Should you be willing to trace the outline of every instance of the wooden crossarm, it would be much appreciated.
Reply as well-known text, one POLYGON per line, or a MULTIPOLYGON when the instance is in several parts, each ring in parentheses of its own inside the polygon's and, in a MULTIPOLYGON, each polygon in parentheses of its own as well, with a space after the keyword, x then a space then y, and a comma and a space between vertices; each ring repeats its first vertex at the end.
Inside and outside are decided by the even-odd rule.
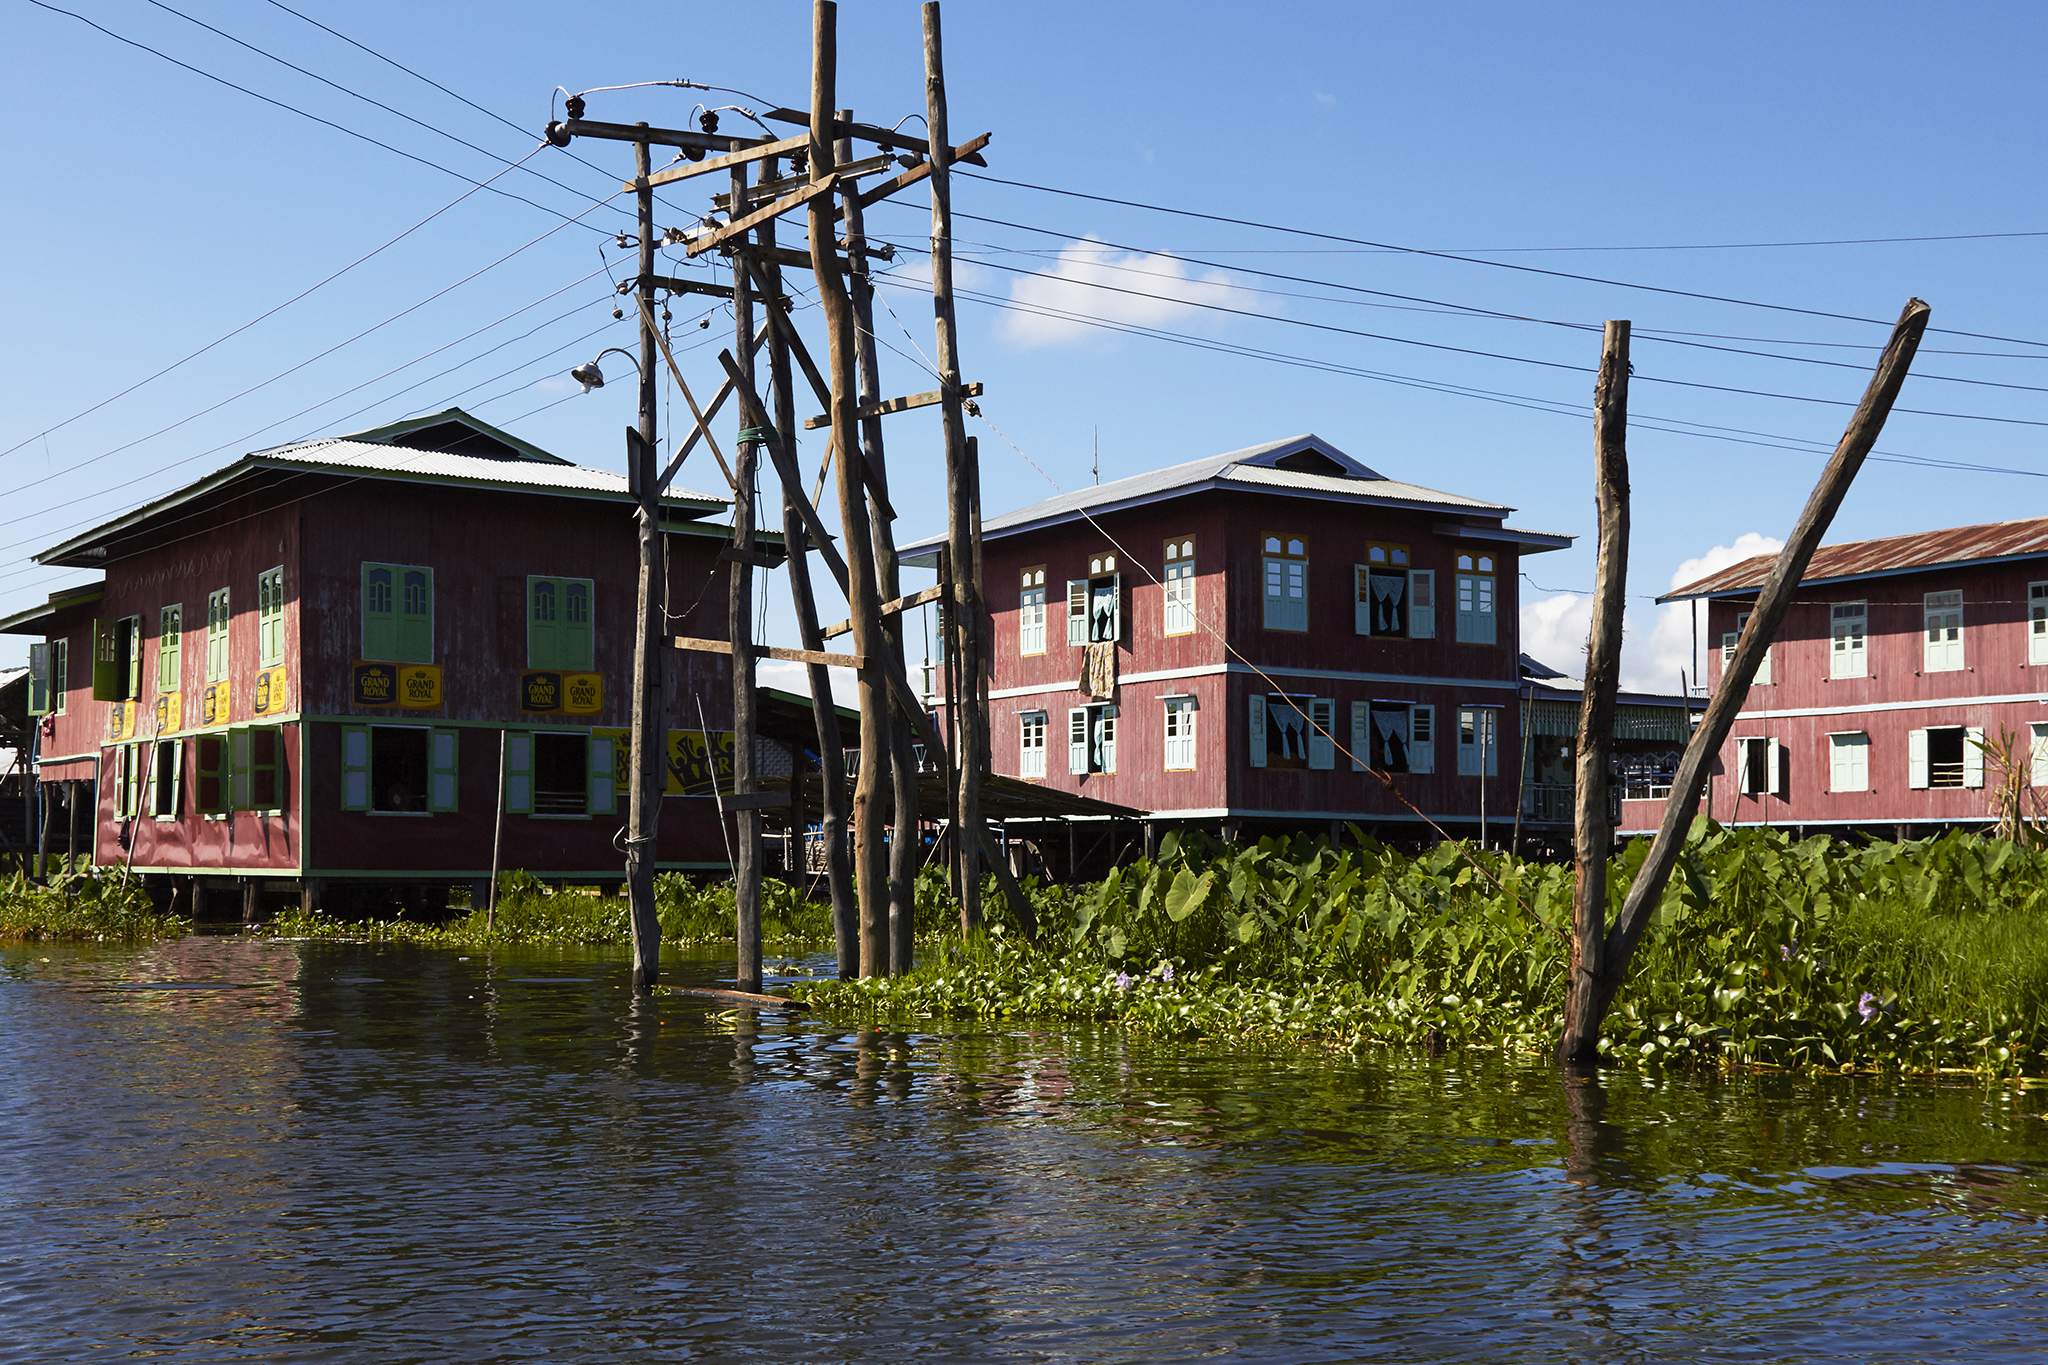
MULTIPOLYGON (((944 400, 944 390, 935 390, 857 406, 854 416, 857 421, 935 405, 944 400)), ((803 424, 806 431, 830 426, 830 416, 822 414, 806 419, 803 424)), ((983 392, 983 385, 978 381, 960 386, 961 397, 979 397, 983 392)))
MULTIPOLYGON (((808 142, 808 135, 800 135, 775 141, 763 143, 698 162, 687 162, 675 165, 654 173, 647 178, 649 188, 657 188, 686 179, 773 157, 804 148, 808 142)), ((640 187, 637 179, 624 182, 624 190, 635 191, 640 187)))
POLYGON ((688 241, 685 245, 686 256, 693 258, 718 247, 730 240, 743 236, 761 224, 807 204, 812 200, 832 190, 836 183, 836 177, 828 175, 730 222, 712 232, 688 241))

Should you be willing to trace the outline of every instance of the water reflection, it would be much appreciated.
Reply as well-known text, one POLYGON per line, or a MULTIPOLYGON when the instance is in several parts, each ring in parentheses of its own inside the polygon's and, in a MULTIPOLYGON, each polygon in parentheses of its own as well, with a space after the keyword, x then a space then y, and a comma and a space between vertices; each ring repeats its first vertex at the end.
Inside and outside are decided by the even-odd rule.
MULTIPOLYGON (((2040 1175, 2048 1132, 2036 1094, 1858 1079, 1581 1077, 1485 1057, 1337 1056, 1152 1043, 1109 1030, 988 1027, 909 1032, 726 1009, 678 994, 634 1001, 623 959, 584 953, 452 954, 387 947, 196 938, 137 949, 0 949, 0 1350, 38 1359, 126 1351, 272 1359, 784 1357, 1399 1358, 1905 1358, 2029 1354, 2043 1324, 2048 1205, 2040 1175)), ((718 963, 683 962, 680 976, 711 985, 718 963)))

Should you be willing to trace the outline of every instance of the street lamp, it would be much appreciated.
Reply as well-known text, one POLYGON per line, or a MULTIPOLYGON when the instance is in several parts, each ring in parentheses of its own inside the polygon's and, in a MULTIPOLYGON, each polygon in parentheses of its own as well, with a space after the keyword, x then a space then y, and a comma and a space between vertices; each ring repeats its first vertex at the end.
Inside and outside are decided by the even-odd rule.
POLYGON ((605 378, 599 364, 606 355, 617 354, 629 360, 639 369, 639 361, 623 348, 611 347, 602 351, 590 361, 572 368, 569 376, 582 385, 584 393, 604 386, 605 378))

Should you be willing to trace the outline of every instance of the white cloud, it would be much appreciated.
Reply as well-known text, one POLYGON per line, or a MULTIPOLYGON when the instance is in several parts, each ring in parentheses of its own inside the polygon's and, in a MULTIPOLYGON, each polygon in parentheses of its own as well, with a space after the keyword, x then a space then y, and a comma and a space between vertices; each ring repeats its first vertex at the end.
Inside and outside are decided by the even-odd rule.
POLYGON ((1313 93, 1313 101, 1318 108, 1324 110, 1334 110, 1338 104, 1338 97, 1327 91, 1318 90, 1313 93))
MULTIPOLYGON (((807 665, 783 660, 763 660, 756 665, 756 685, 809 696, 810 690, 807 665)), ((834 700, 843 705, 852 706, 856 703, 856 680, 852 670, 834 667, 827 670, 834 700)))
MULTIPOLYGON (((1044 273, 1015 279, 1011 289, 1011 301, 1024 307, 1048 309, 1108 321, 1149 326, 1185 325, 1190 319, 1216 316, 1195 305, 1254 308, 1257 296, 1228 283, 1222 271, 1194 271, 1177 259, 1140 252, 1127 252, 1106 248, 1091 239, 1066 247, 1044 273)), ((1006 312, 1001 328, 1008 339, 1024 345, 1061 344, 1098 334, 1081 321, 1038 312, 1006 312)))
MULTIPOLYGON (((1694 660, 1692 603, 1670 603, 1657 608, 1633 604, 1625 610, 1621 687, 1626 690, 1671 694, 1678 690, 1682 671, 1686 682, 1697 685, 1704 659, 1694 660)), ((1559 594, 1525 600, 1520 618, 1522 651, 1573 678, 1583 677, 1593 599, 1586 594, 1559 594)), ((1759 532, 1745 532, 1729 544, 1717 545, 1677 565, 1664 589, 1680 587, 1754 556, 1777 553, 1783 541, 1759 532)), ((1701 638, 1702 656, 1711 643, 1701 638)))

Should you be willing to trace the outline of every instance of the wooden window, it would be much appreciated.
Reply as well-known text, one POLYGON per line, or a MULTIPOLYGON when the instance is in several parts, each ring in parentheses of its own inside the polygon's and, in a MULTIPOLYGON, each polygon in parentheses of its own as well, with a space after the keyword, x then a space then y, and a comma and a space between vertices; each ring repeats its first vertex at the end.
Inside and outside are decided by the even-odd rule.
POLYGON ((1196 699, 1191 696, 1170 696, 1163 699, 1164 749, 1164 769, 1174 771, 1190 771, 1196 768, 1196 699))
POLYGON ((259 665, 268 668, 284 662, 284 571, 282 566, 263 571, 258 580, 259 665))
POLYGON ((183 744, 176 740, 157 740, 150 749, 152 770, 149 775, 149 812, 156 820, 176 820, 182 811, 182 764, 183 744))
POLYGON ((1078 646, 1121 639, 1121 600, 1120 577, 1115 554, 1099 554, 1090 558, 1088 578, 1067 581, 1067 635, 1069 645, 1078 646))
POLYGON ((433 569, 427 567, 368 562, 361 566, 362 657, 369 660, 412 663, 433 663, 434 625, 433 569))
POLYGON ((264 813, 281 813, 285 807, 283 748, 280 728, 276 726, 259 726, 246 728, 247 778, 242 784, 242 808, 264 813))
POLYGON ((1196 628, 1195 601, 1195 543, 1193 537, 1183 536, 1165 542, 1164 550, 1162 631, 1166 636, 1190 635, 1196 628))
POLYGON ((1048 715, 1044 710, 1019 712, 1019 775, 1024 778, 1041 779, 1046 776, 1046 758, 1048 715))
POLYGON ((50 712, 52 702, 50 642, 35 642, 30 645, 26 706, 29 716, 40 716, 50 712))
POLYGON ((64 715, 68 708, 68 639, 60 638, 49 641, 48 647, 48 709, 51 714, 64 715))
POLYGON ((504 734, 505 770, 505 801, 508 814, 530 814, 533 809, 533 734, 526 731, 517 731, 504 734))
POLYGON ((165 606, 160 610, 157 667, 157 691, 161 694, 175 693, 181 689, 182 608, 179 603, 165 606))
POLYGON ((2035 665, 2048 664, 2048 582, 2031 582, 2028 589, 2029 613, 2028 662, 2035 665))
POLYGON ((1069 713, 1070 739, 1070 771, 1076 774, 1111 773, 1116 771, 1115 748, 1117 707, 1112 704, 1097 704, 1071 709, 1069 713))
POLYGON ((1774 738, 1753 736, 1737 738, 1738 788, 1741 795, 1756 796, 1770 794, 1783 795, 1784 769, 1779 741, 1774 738))
POLYGON ((1251 766, 1290 769, 1328 769, 1334 767, 1335 700, 1304 695, 1255 693, 1251 697, 1251 766))
POLYGON ((1267 535, 1263 542, 1263 626, 1269 630, 1303 632, 1308 630, 1308 606, 1306 592, 1308 561, 1305 539, 1290 535, 1267 535))
MULTIPOLYGON (((580 732, 541 732, 533 734, 533 815, 587 816, 591 813, 592 773, 591 735, 580 732)), ((606 792, 612 790, 612 766, 607 746, 603 771, 606 792)))
POLYGON ((1499 772, 1498 708, 1485 706, 1458 708, 1458 771, 1459 775, 1497 777, 1499 772))
POLYGON ((119 702, 136 699, 140 694, 140 616, 127 616, 111 622, 96 620, 93 627, 93 648, 92 697, 100 701, 119 702))
POLYGON ((1959 590, 1925 593, 1923 601, 1924 629, 1923 669, 1927 672, 1961 670, 1965 665, 1963 632, 1964 616, 1963 593, 1959 590))
POLYGON ((229 644, 230 606, 230 591, 224 587, 211 592, 208 601, 207 632, 206 681, 216 682, 228 678, 230 660, 229 644))
POLYGON ((1412 574, 1408 547, 1403 544, 1374 542, 1366 545, 1365 562, 1354 566, 1354 629, 1356 634, 1377 637, 1407 637, 1411 635, 1412 574))
POLYGON ((1393 699, 1354 703, 1354 734, 1358 736, 1357 753, 1362 762, 1354 762, 1354 767, 1369 767, 1386 772, 1433 772, 1433 708, 1393 699))
POLYGON ((1408 707, 1409 731, 1408 760, 1410 772, 1420 774, 1434 773, 1434 759, 1435 747, 1434 704, 1418 704, 1408 707))
MULTIPOLYGON (((1722 663, 1724 672, 1731 665, 1742 635, 1752 614, 1749 610, 1737 613, 1733 630, 1722 635, 1722 663)), ((1772 685, 1772 657, 1770 648, 1767 644, 1752 682, 1753 686, 1772 685)))
POLYGON ((1865 677, 1867 665, 1867 631, 1868 619, 1867 602, 1833 603, 1830 610, 1831 632, 1830 676, 1837 679, 1865 677))
POLYGON ((2048 722, 2032 722, 2030 726, 2030 783, 2036 787, 2048 785, 2048 722))
POLYGON ((527 578, 527 668, 572 671, 586 671, 594 667, 593 581, 588 579, 531 576, 527 578))
POLYGON ((1457 597, 1456 639, 1462 643, 1495 644, 1497 639, 1495 557, 1490 554, 1460 553, 1457 557, 1456 587, 1457 597))
POLYGON ((1980 727, 1943 726, 1909 731, 1909 786, 1915 789, 1982 788, 1984 781, 1984 732, 1980 727))
POLYGON ((217 732, 197 736, 193 739, 196 772, 195 805, 199 811, 211 817, 226 816, 232 805, 232 757, 227 734, 217 732))
POLYGON ((140 615, 131 615, 120 621, 120 665, 123 678, 123 700, 138 700, 142 694, 142 621, 140 615))
POLYGON ((1312 698, 1309 707, 1309 767, 1313 770, 1329 770, 1334 768, 1335 744, 1334 740, 1335 718, 1335 701, 1329 698, 1312 698))
POLYGON ((1830 791, 1835 792, 1863 792, 1869 789, 1868 773, 1869 737, 1865 731, 1829 733, 1828 737, 1830 762, 1830 791))
POLYGON ((1021 575, 1019 621, 1019 655, 1042 655, 1046 649, 1046 570, 1044 566, 1034 566, 1023 570, 1021 575))
POLYGON ((114 772, 113 778, 115 815, 118 820, 128 820, 136 817, 139 811, 141 765, 143 761, 141 745, 125 744, 113 749, 114 772))
POLYGON ((429 767, 431 731, 424 727, 396 726, 371 726, 369 761, 370 811, 388 814, 425 814, 429 807, 429 767))

